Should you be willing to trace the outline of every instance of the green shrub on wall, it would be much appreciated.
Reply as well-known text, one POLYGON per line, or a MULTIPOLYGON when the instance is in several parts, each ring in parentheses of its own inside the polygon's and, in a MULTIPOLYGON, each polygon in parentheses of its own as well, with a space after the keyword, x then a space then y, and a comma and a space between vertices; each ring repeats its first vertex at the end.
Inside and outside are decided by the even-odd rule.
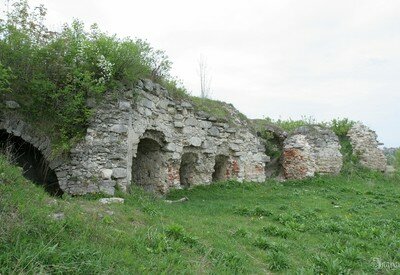
POLYGON ((334 119, 329 123, 330 127, 339 138, 344 138, 346 137, 348 132, 350 129, 355 123, 355 122, 350 120, 346 118, 342 119, 334 119))
MULTIPOLYGON (((31 9, 26 0, 14 2, 11 10, 0 23, 0 97, 15 100, 21 105, 21 115, 36 127, 47 134, 52 133, 56 148, 68 149, 73 140, 80 138, 84 133, 92 111, 87 105, 88 99, 100 99, 102 94, 109 90, 115 90, 121 87, 131 88, 139 78, 151 78, 156 81, 167 81, 171 78, 169 74, 171 63, 163 51, 155 50, 144 40, 134 40, 129 38, 121 39, 103 32, 94 24, 88 31, 82 22, 76 20, 70 24, 65 24, 59 32, 50 31, 44 24, 46 9, 42 6, 31 9)), ((173 86, 175 82, 167 82, 173 86)))

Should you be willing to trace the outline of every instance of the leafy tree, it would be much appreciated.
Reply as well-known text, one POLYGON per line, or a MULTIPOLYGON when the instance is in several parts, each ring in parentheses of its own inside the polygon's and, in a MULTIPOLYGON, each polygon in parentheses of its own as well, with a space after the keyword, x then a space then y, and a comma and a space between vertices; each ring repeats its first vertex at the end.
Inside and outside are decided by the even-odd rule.
POLYGON ((209 69, 207 63, 207 61, 202 55, 199 60, 199 65, 198 72, 200 79, 200 86, 201 98, 208 98, 210 95, 211 77, 209 74, 209 69))

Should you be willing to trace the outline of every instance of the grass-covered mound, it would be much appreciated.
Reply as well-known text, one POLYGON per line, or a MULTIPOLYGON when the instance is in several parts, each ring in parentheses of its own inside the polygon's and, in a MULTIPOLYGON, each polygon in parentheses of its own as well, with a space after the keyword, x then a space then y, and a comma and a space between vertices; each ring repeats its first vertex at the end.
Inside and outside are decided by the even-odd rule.
POLYGON ((265 274, 269 272, 309 274, 370 273, 386 272, 400 262, 400 212, 400 176, 387 177, 379 173, 361 172, 347 176, 325 177, 282 183, 271 181, 259 184, 229 182, 171 193, 168 199, 177 199, 187 195, 189 202, 170 204, 135 189, 131 194, 120 194, 125 200, 125 204, 104 206, 98 203, 97 197, 70 197, 56 198, 48 196, 41 188, 25 180, 22 176, 19 169, 10 165, 1 155, 0 160, 0 273, 55 273, 76 274, 111 273, 115 274, 156 273, 240 273, 265 274))

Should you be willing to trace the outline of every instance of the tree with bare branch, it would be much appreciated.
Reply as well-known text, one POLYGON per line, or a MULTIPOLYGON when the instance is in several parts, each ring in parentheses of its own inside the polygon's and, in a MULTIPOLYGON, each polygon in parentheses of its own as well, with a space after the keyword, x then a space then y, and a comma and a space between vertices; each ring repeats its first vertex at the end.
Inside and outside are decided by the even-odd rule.
POLYGON ((204 98, 208 98, 210 95, 211 77, 209 74, 209 69, 207 65, 207 60, 201 54, 199 61, 199 65, 198 72, 200 79, 200 87, 201 97, 204 98))

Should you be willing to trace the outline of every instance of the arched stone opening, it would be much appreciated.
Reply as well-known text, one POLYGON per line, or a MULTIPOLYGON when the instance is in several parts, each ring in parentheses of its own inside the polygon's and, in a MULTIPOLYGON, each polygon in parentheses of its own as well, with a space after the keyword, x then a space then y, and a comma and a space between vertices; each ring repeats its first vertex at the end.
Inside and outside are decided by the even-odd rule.
POLYGON ((0 151, 8 156, 13 163, 23 168, 23 173, 24 177, 41 186, 50 194, 56 196, 61 196, 63 192, 59 185, 58 179, 55 172, 49 166, 48 162, 44 157, 40 150, 20 137, 18 137, 8 133, 4 130, 0 130, 0 151))
POLYGON ((227 173, 229 157, 225 155, 217 155, 215 159, 214 171, 212 175, 212 180, 213 182, 222 181, 227 179, 227 173))
POLYGON ((132 179, 134 183, 142 187, 148 191, 157 191, 156 189, 162 185, 164 179, 164 175, 163 171, 164 163, 163 152, 161 151, 163 143, 161 145, 162 139, 157 138, 161 135, 157 134, 154 139, 152 133, 146 132, 143 136, 138 145, 136 157, 133 158, 132 163, 132 179))
POLYGON ((180 178, 180 183, 182 187, 189 187, 193 185, 194 181, 193 181, 195 176, 196 170, 196 164, 198 160, 198 155, 195 153, 191 152, 187 152, 182 155, 180 168, 179 172, 180 178))

